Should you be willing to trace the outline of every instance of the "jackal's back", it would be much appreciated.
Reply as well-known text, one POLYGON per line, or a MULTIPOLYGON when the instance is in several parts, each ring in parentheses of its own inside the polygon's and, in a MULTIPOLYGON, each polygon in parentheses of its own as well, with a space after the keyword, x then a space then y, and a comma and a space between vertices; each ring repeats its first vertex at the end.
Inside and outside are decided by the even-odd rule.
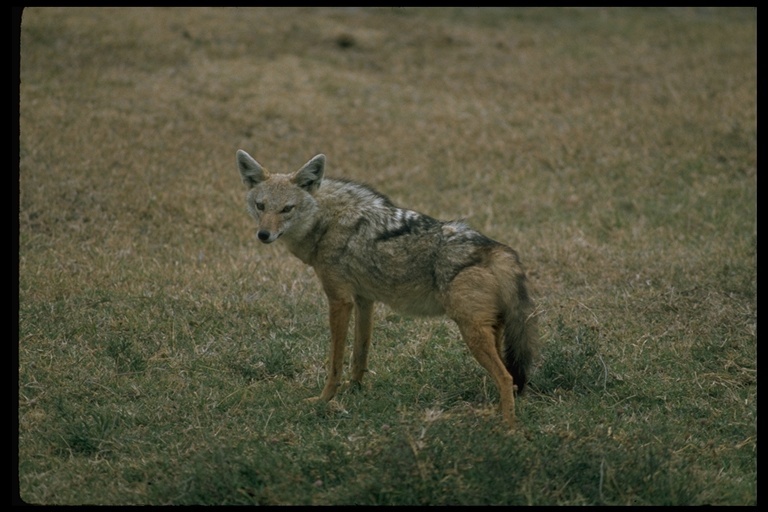
POLYGON ((488 256, 488 251, 499 244, 459 221, 441 221, 421 213, 396 206, 388 197, 365 185, 353 181, 325 179, 315 196, 317 203, 316 239, 311 263, 315 266, 333 266, 354 284, 356 293, 374 300, 385 302, 395 309, 413 314, 442 314, 444 310, 440 302, 440 294, 445 291, 454 277, 464 268, 482 263, 488 256))

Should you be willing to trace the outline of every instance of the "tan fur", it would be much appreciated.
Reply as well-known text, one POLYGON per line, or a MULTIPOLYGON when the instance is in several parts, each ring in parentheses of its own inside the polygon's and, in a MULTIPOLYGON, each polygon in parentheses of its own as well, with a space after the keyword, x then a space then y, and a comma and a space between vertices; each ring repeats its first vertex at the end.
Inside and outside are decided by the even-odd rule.
POLYGON ((499 392, 502 416, 512 426, 515 420, 514 388, 523 389, 528 379, 538 343, 532 302, 527 291, 525 273, 514 250, 488 238, 458 221, 439 221, 423 214, 395 206, 387 197, 362 184, 324 178, 325 156, 319 154, 293 174, 271 174, 242 150, 237 153, 238 168, 248 188, 247 209, 256 221, 258 238, 266 244, 281 238, 293 254, 314 268, 328 299, 331 344, 327 379, 320 395, 312 400, 331 401, 340 386, 347 331, 353 310, 356 318, 350 382, 360 384, 366 371, 373 324, 373 302, 380 301, 405 314, 426 315, 444 314, 455 321, 472 355, 490 374, 499 392))

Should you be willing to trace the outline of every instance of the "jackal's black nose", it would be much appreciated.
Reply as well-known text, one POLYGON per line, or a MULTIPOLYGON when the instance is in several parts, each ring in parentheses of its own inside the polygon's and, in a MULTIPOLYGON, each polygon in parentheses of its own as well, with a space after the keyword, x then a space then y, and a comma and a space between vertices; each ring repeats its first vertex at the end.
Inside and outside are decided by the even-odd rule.
POLYGON ((257 236, 262 242, 267 241, 270 237, 270 232, 265 230, 262 230, 258 231, 257 236))

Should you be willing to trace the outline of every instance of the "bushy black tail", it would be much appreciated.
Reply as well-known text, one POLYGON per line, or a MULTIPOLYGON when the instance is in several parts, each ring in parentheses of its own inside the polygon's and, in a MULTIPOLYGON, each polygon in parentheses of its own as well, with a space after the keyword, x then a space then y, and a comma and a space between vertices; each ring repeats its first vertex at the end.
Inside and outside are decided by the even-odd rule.
POLYGON ((528 293, 525 275, 521 273, 516 275, 515 284, 508 298, 504 315, 503 340, 503 362, 511 375, 519 393, 523 392, 528 382, 534 361, 538 353, 539 338, 536 317, 534 313, 535 306, 528 293))

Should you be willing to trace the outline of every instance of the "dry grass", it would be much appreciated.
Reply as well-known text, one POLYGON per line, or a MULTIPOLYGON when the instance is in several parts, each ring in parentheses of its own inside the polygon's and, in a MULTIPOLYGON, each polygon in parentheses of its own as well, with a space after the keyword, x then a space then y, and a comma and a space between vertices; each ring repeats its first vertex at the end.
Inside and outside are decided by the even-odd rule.
POLYGON ((21 29, 19 188, 19 494, 32 503, 319 503, 754 504, 756 496, 756 11, 744 9, 36 8, 24 10, 21 29), (372 358, 373 377, 363 393, 342 395, 332 410, 306 408, 300 400, 320 390, 327 337, 324 299, 311 272, 279 247, 256 244, 233 154, 242 147, 273 171, 292 171, 320 151, 328 155, 329 174, 369 182, 399 203, 441 218, 466 217, 471 224, 520 251, 539 300, 546 350, 528 398, 519 401, 522 430, 508 436, 485 410, 497 400, 483 373, 462 346, 451 323, 403 319, 380 308, 372 358))

